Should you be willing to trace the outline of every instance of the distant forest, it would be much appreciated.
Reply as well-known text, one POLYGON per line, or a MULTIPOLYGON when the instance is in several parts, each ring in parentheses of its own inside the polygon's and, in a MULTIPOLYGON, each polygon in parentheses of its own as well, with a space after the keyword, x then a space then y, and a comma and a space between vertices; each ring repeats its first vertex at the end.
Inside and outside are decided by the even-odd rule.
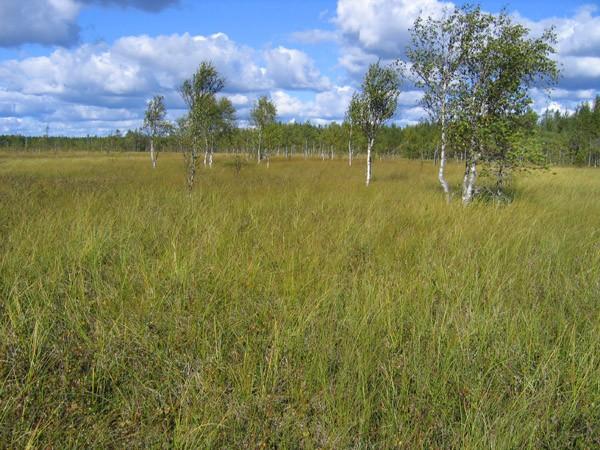
MULTIPOLYGON (((534 146, 542 152, 549 164, 599 167, 600 163, 600 96, 591 104, 583 103, 571 114, 549 111, 541 117, 530 112, 530 126, 533 132, 532 137, 524 145, 534 146)), ((305 123, 274 123, 265 130, 263 146, 271 156, 289 157, 298 156, 327 159, 347 156, 349 144, 353 149, 358 155, 366 150, 365 138, 359 133, 351 134, 347 123, 322 126, 305 123)), ((143 152, 148 150, 149 138, 142 129, 123 131, 117 130, 109 136, 68 137, 4 135, 0 137, 0 150, 35 152, 40 151, 96 151, 108 153, 117 152, 143 152)), ((385 156, 398 156, 411 159, 433 160, 438 157, 439 127, 426 122, 401 128, 395 125, 383 127, 375 144, 376 155, 385 156)), ((235 128, 217 142, 215 150, 221 153, 245 153, 254 154, 257 144, 257 135, 253 128, 235 128)), ((184 151, 177 134, 161 138, 161 151, 174 152, 184 151)), ((450 147, 449 157, 462 161, 462 156, 450 147)))

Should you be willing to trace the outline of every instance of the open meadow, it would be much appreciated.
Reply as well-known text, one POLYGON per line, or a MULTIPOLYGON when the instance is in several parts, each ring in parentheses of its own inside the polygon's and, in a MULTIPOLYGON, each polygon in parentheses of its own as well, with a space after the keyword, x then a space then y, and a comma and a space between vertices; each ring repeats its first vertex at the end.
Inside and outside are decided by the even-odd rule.
MULTIPOLYGON (((431 161, 375 160, 373 185, 364 187, 364 158, 349 168, 346 160, 272 159, 269 167, 216 154, 213 169, 199 168, 192 195, 188 194, 182 155, 162 153, 154 171, 146 154, 59 153, 0 153, 0 443, 8 448, 167 448, 591 448, 600 446, 600 172, 596 169, 557 168, 517 178, 513 203, 446 204, 431 161)), ((447 177, 455 187, 461 181, 463 167, 450 162, 447 177)))

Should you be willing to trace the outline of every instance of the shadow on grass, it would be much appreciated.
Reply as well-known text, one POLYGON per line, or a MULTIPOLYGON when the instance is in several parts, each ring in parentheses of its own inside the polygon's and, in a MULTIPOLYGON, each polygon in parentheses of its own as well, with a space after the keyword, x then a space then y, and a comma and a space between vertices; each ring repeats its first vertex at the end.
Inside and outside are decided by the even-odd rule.
POLYGON ((476 201, 482 203, 498 205, 507 205, 512 203, 519 194, 517 189, 513 186, 509 186, 499 189, 495 186, 488 186, 484 185, 479 187, 475 196, 476 201))

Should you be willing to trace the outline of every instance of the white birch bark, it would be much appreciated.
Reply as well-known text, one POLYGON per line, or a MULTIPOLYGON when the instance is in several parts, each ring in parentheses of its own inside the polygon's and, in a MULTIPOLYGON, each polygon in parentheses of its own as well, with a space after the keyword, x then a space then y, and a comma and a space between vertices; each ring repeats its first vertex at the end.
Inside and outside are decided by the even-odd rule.
POLYGON ((449 203, 451 198, 451 194, 449 186, 447 181, 445 177, 446 159, 446 140, 445 117, 445 105, 442 106, 441 131, 441 139, 440 160, 440 164, 438 174, 438 178, 441 185, 446 195, 447 202, 449 203))
POLYGON ((462 197, 464 203, 465 195, 465 194, 467 190, 469 176, 470 170, 470 166, 467 161, 467 163, 465 163, 465 170, 463 179, 462 188, 463 195, 462 197))
POLYGON ((157 165, 157 159, 154 146, 154 141, 152 138, 150 141, 150 153, 152 165, 153 168, 155 169, 157 165))
POLYGON ((468 205, 472 202, 474 193, 475 185, 477 178, 477 157, 475 157, 466 163, 466 167, 465 174, 463 182, 463 193, 462 200, 464 205, 468 205))
POLYGON ((366 182, 366 186, 369 186, 372 178, 372 149, 374 142, 374 140, 371 136, 368 141, 367 154, 367 165, 366 182))

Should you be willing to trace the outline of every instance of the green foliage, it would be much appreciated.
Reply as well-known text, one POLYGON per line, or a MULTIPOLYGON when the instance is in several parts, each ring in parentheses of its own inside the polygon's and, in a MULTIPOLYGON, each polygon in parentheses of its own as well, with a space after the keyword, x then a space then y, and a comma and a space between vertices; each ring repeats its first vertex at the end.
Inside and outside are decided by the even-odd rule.
POLYGON ((273 140, 277 141, 277 136, 272 134, 272 132, 276 132, 278 129, 275 124, 277 114, 276 107, 272 101, 266 96, 260 96, 257 100, 250 112, 250 117, 252 122, 258 131, 258 157, 259 163, 263 156, 263 135, 267 134, 264 139, 272 145, 273 145, 273 140))
POLYGON ((166 119, 166 109, 163 96, 154 96, 148 103, 144 118, 143 128, 151 138, 161 137, 167 135, 172 129, 171 124, 166 119))
POLYGON ((591 106, 587 103, 582 103, 572 115, 562 114, 557 111, 548 111, 543 115, 540 126, 543 134, 541 139, 544 150, 550 160, 562 165, 570 164, 596 166, 600 166, 600 96, 597 96, 591 106))
POLYGON ((392 118, 397 108, 397 101, 400 91, 400 83, 397 71, 390 67, 384 67, 379 62, 370 65, 366 73, 362 82, 360 92, 354 94, 349 105, 348 110, 347 117, 362 130, 368 141, 374 141, 376 134, 386 121, 392 118))
POLYGON ((454 115, 453 106, 453 100, 458 94, 460 70, 465 61, 465 48, 464 41, 466 37, 461 15, 464 14, 464 10, 455 10, 451 13, 446 12, 442 18, 438 19, 430 17, 417 19, 410 31, 411 37, 411 43, 406 50, 406 55, 411 64, 409 71, 404 67, 404 63, 399 62, 402 71, 412 73, 416 87, 423 89, 423 96, 420 102, 429 115, 432 121, 440 124, 452 120, 454 115))
MULTIPOLYGON (((540 161, 538 152, 528 156, 523 153, 529 149, 535 150, 535 146, 514 146, 523 141, 522 134, 528 131, 533 131, 536 118, 530 110, 531 100, 529 90, 532 86, 549 85, 556 80, 558 73, 556 61, 552 58, 556 37, 553 30, 546 30, 540 38, 529 38, 529 30, 521 24, 516 24, 506 12, 495 15, 484 13, 477 7, 466 6, 459 10, 456 20, 459 25, 462 51, 455 94, 450 103, 453 116, 450 122, 450 134, 453 146, 465 154, 468 162, 466 176, 474 177, 477 163, 486 163, 497 176, 497 192, 501 192, 510 173, 519 167, 536 165, 540 161)), ((463 192, 463 201, 469 201, 470 195, 463 192)))
POLYGON ((192 78, 183 82, 179 92, 188 107, 187 115, 180 120, 178 132, 179 142, 186 157, 186 166, 188 187, 190 191, 194 185, 199 145, 203 143, 205 152, 205 165, 209 161, 212 166, 212 156, 216 141, 230 134, 235 122, 235 110, 231 102, 227 99, 217 99, 216 95, 224 88, 225 82, 212 63, 202 62, 192 78))
POLYGON ((210 147, 212 141, 218 133, 229 129, 235 119, 235 111, 229 100, 217 100, 216 95, 225 87, 225 80, 220 76, 212 63, 202 62, 192 78, 183 82, 179 91, 188 108, 187 123, 187 130, 194 139, 203 139, 207 151, 210 147))
POLYGON ((195 108, 203 100, 213 97, 223 89, 225 85, 225 80, 218 72, 212 63, 204 61, 199 66, 196 72, 192 75, 191 79, 185 80, 179 90, 180 94, 190 111, 201 110, 201 108, 195 108))
POLYGON ((263 130, 267 126, 271 124, 275 123, 277 113, 276 108, 273 102, 266 96, 262 96, 258 98, 256 103, 250 112, 250 116, 253 123, 258 129, 263 130))

